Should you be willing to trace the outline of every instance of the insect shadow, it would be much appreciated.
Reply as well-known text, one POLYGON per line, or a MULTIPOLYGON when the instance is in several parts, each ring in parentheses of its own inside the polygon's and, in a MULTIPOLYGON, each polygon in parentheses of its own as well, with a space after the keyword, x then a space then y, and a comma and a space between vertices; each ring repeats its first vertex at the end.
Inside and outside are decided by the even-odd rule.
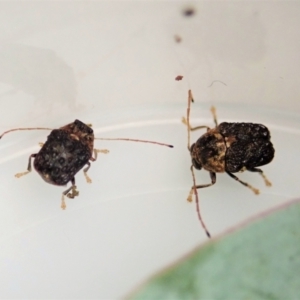
POLYGON ((262 170, 258 168, 271 162, 274 156, 275 151, 270 139, 270 133, 267 127, 261 124, 251 123, 235 123, 223 122, 218 125, 216 114, 216 109, 212 105, 211 110, 216 128, 211 128, 207 126, 200 126, 192 127, 190 124, 190 110, 191 102, 194 102, 191 90, 188 90, 188 96, 187 117, 182 117, 182 122, 187 126, 188 134, 188 149, 190 153, 192 162, 191 169, 193 184, 189 193, 187 200, 191 202, 193 194, 195 193, 197 213, 202 226, 209 238, 210 234, 200 214, 199 201, 197 189, 209 187, 216 183, 216 173, 226 173, 232 178, 252 190, 255 194, 259 194, 259 190, 235 176, 233 173, 247 171, 260 173, 266 185, 271 187, 271 183, 264 174, 262 170), (198 170, 204 169, 209 172, 211 183, 207 184, 197 185, 195 179, 194 168, 198 170), (201 129, 208 130, 194 143, 190 146, 190 132, 195 131, 201 129))
POLYGON ((117 140, 148 143, 174 148, 172 145, 152 141, 124 138, 95 138, 91 126, 77 120, 73 122, 57 129, 39 127, 33 128, 17 128, 6 131, 0 136, 0 140, 6 134, 14 131, 25 130, 51 130, 46 142, 41 144, 41 148, 39 152, 30 155, 26 172, 17 173, 15 177, 19 178, 31 172, 32 168, 31 160, 34 159, 33 165, 35 169, 45 182, 55 185, 63 186, 71 182, 71 186, 62 193, 61 206, 62 210, 66 208, 64 197, 73 198, 79 195, 75 182, 75 175, 85 166, 83 170, 84 175, 88 183, 92 182, 87 173, 91 166, 91 162, 97 161, 97 153, 108 153, 108 149, 94 149, 94 139, 103 140, 117 140))

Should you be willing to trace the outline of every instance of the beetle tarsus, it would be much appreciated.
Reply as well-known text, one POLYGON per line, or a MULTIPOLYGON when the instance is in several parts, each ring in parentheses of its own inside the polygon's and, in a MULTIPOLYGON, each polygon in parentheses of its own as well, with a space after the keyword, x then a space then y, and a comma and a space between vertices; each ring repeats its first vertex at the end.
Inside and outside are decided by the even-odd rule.
POLYGON ((22 177, 23 176, 28 174, 29 172, 30 174, 30 171, 26 171, 24 172, 23 172, 15 174, 15 177, 18 178, 22 177))

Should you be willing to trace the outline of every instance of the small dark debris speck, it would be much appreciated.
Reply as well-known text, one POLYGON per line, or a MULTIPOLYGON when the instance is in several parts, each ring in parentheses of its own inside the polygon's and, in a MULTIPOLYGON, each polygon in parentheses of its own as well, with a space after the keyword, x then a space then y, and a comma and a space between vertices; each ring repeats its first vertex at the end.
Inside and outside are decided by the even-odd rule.
POLYGON ((196 12, 194 8, 190 7, 186 7, 188 8, 183 9, 183 15, 186 17, 190 17, 196 14, 194 13, 196 12))
POLYGON ((175 42, 180 43, 182 40, 182 38, 178 35, 176 35, 174 36, 175 42))

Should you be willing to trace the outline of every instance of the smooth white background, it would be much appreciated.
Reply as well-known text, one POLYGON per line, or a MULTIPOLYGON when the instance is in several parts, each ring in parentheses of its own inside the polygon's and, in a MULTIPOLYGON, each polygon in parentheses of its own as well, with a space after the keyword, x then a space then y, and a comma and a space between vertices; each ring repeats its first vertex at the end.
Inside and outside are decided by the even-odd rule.
MULTIPOLYGON (((217 105, 219 120, 263 122, 271 129, 276 151, 275 161, 263 169, 273 183, 273 188, 266 188, 257 174, 240 174, 241 178, 261 189, 261 196, 256 196, 224 174, 217 177, 217 186, 199 191, 203 216, 213 236, 258 213, 299 195, 298 168, 300 93, 300 43, 299 32, 300 6, 299 2, 273 1, 172 2, 136 1, 49 1, 21 2, 0 2, 0 131, 16 127, 36 126, 59 127, 77 118, 87 123, 92 123, 96 136, 144 138, 174 144, 174 150, 152 145, 115 142, 96 142, 97 148, 108 148, 111 152, 107 155, 101 155, 89 172, 94 182, 89 186, 81 173, 76 178, 80 196, 67 202, 67 211, 60 211, 61 188, 45 184, 35 172, 18 180, 12 175, 26 169, 28 156, 39 150, 38 142, 45 141, 48 132, 19 132, 5 136, 0 142, 0 244, 0 298, 120 298, 151 274, 206 240, 197 218, 194 204, 185 201, 191 182, 189 154, 186 149, 186 129, 180 122, 181 116, 185 114, 188 88, 192 88, 196 102, 192 109, 193 124, 213 125, 209 111, 210 104, 217 105), (195 14, 188 18, 181 13, 187 7, 195 8, 195 14), (174 35, 182 37, 181 43, 175 43, 174 35), (175 81, 176 75, 184 75, 183 81, 175 81)), ((204 172, 197 172, 197 182, 209 183, 209 175, 204 172)), ((201 134, 194 133, 193 141, 201 134)))

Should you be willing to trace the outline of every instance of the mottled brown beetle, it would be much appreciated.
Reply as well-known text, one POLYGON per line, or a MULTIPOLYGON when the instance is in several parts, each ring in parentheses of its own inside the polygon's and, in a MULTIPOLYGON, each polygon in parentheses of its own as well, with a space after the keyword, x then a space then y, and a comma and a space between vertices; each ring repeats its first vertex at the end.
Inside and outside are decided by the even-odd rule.
POLYGON ((118 140, 138 142, 149 143, 170 147, 174 146, 152 141, 123 138, 94 138, 93 129, 89 126, 78 120, 57 129, 45 128, 17 128, 6 131, 0 136, 0 139, 6 134, 13 131, 24 130, 52 130, 46 141, 38 153, 32 154, 30 155, 26 172, 18 173, 14 176, 18 178, 31 172, 31 159, 34 158, 34 167, 41 177, 48 183, 60 186, 65 186, 69 181, 73 185, 62 193, 62 199, 61 208, 65 210, 66 206, 64 199, 64 195, 70 198, 78 197, 79 193, 75 184, 75 175, 86 165, 88 166, 83 169, 84 175, 88 183, 92 182, 87 173, 91 165, 89 161, 96 161, 97 157, 97 153, 108 153, 109 151, 105 149, 104 150, 94 149, 94 139, 105 140, 118 140))
POLYGON ((211 237, 200 215, 199 202, 197 189, 211 186, 216 183, 216 173, 222 173, 226 172, 229 176, 252 190, 255 194, 259 194, 259 190, 244 182, 232 173, 241 172, 247 170, 251 172, 258 172, 263 178, 267 186, 272 186, 261 169, 257 168, 271 162, 274 156, 275 151, 270 139, 270 133, 267 127, 261 124, 251 123, 233 123, 223 122, 218 125, 215 109, 213 106, 211 109, 216 127, 212 129, 207 126, 203 126, 191 127, 189 119, 190 115, 190 108, 191 102, 194 102, 191 90, 188 90, 188 99, 187 118, 182 117, 182 122, 187 126, 188 132, 188 149, 190 153, 192 161, 191 169, 193 180, 193 185, 191 189, 187 200, 192 202, 192 195, 195 194, 196 198, 197 211, 199 219, 208 237, 211 237), (194 168, 201 170, 202 168, 209 172, 211 179, 211 184, 196 185, 194 172, 194 168), (190 131, 207 128, 207 132, 200 137, 196 142, 190 146, 190 131))

